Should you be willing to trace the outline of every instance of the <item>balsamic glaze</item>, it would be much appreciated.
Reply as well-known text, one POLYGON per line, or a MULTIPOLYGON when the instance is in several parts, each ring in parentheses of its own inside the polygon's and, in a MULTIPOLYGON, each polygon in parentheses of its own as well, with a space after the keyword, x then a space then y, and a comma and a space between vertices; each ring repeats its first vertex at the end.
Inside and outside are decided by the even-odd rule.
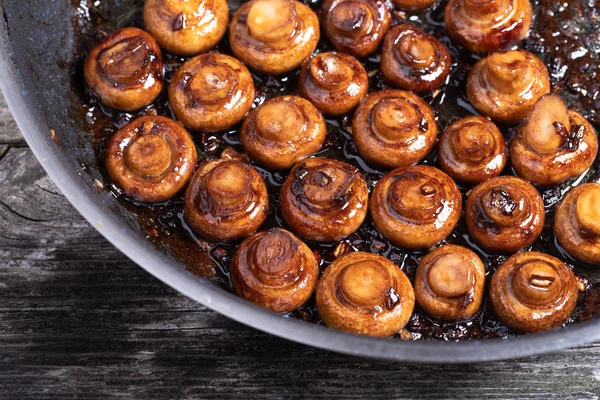
MULTIPOLYGON (((530 36, 519 45, 540 57, 549 68, 553 91, 561 95, 572 109, 580 113, 600 131, 600 5, 594 0, 576 0, 568 2, 537 0, 532 3, 534 7, 534 22, 530 36)), ((167 85, 155 103, 136 113, 125 113, 106 108, 84 86, 81 69, 87 53, 110 32, 129 25, 143 28, 142 13, 143 0, 126 1, 114 0, 82 0, 73 2, 77 12, 73 22, 76 34, 73 73, 83 101, 83 109, 89 129, 93 134, 97 163, 102 166, 107 141, 115 131, 140 115, 157 114, 174 118, 167 99, 167 85)), ((183 194, 164 204, 152 205, 140 204, 126 198, 104 175, 103 186, 114 194, 126 208, 136 215, 147 239, 185 265, 193 273, 231 291, 228 268, 236 243, 208 243, 193 233, 183 219, 183 194)), ((465 93, 467 77, 472 66, 479 58, 451 40, 444 29, 443 14, 447 1, 439 1, 425 12, 409 13, 395 11, 393 25, 406 22, 416 25, 440 39, 448 48, 452 56, 452 71, 441 89, 423 95, 436 114, 440 132, 460 118, 477 113, 469 103, 465 93)), ((592 169, 583 176, 561 185, 540 190, 547 210, 546 224, 540 238, 526 250, 536 250, 556 256, 572 266, 586 288, 585 294, 580 297, 578 307, 567 324, 591 318, 600 311, 600 285, 582 278, 595 268, 575 260, 557 244, 552 228, 555 207, 570 188, 585 182, 600 182, 600 164, 597 159, 592 169)), ((442 323, 426 317, 417 306, 409 324, 395 337, 405 339, 437 339, 450 341, 513 336, 514 332, 498 320, 490 306, 486 296, 479 313, 468 322, 442 323)), ((316 252, 321 274, 333 259, 351 250, 360 250, 383 255, 401 267, 412 281, 418 264, 424 253, 404 250, 392 245, 381 236, 368 216, 359 231, 338 243, 306 243, 316 252)), ((351 114, 327 121, 327 140, 317 156, 341 159, 357 167, 365 176, 370 191, 385 172, 370 165, 361 158, 353 142, 351 132, 351 114)), ((192 133, 198 148, 199 158, 220 156, 222 152, 233 154, 232 149, 243 152, 239 139, 239 127, 224 133, 192 133)), ((256 90, 254 107, 275 96, 285 94, 297 94, 298 70, 281 76, 253 74, 256 90)), ((486 268, 488 281, 497 267, 507 259, 507 254, 486 253, 469 237, 463 218, 445 242, 464 246, 476 252, 482 259, 486 268)), ((271 172, 253 164, 266 181, 269 190, 270 206, 269 218, 260 230, 285 226, 278 205, 279 190, 288 172, 271 172)), ((371 92, 389 88, 379 69, 379 53, 362 60, 369 76, 371 92)), ((308 303, 286 316, 322 324, 313 297, 308 303)), ((174 72, 186 59, 165 52, 164 57, 166 83, 170 81, 174 72)), ((214 50, 231 55, 227 36, 214 50)), ((323 37, 316 52, 332 51, 333 47, 323 37)), ((435 151, 421 163, 435 166, 437 156, 435 151)), ((308 5, 318 11, 322 0, 304 0, 308 5)), ((499 127, 510 141, 511 130, 505 126, 499 127)), ((461 188, 464 202, 471 188, 466 186, 461 188)), ((514 174, 509 164, 504 173, 514 174)), ((231 14, 236 8, 230 3, 231 14)))

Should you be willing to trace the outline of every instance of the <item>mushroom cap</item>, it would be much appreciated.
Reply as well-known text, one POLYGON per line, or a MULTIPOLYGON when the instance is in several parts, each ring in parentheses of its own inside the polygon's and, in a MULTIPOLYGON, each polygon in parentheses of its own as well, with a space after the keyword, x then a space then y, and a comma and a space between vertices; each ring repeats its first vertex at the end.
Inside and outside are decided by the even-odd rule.
POLYGON ((561 261, 547 254, 536 252, 521 252, 510 257, 495 271, 490 284, 490 301, 496 313, 507 325, 520 332, 537 332, 552 329, 564 323, 571 314, 576 306, 578 289, 577 281, 571 269, 561 261))
POLYGON ((600 264, 600 184, 596 183, 588 183, 579 186, 571 190, 563 199, 556 210, 554 229, 559 244, 568 252, 577 259, 593 264, 600 264))
POLYGON ((242 61, 252 69, 269 74, 281 74, 297 68, 311 55, 316 48, 320 37, 320 29, 317 15, 307 6, 299 1, 291 0, 252 0, 241 5, 234 15, 230 27, 230 42, 231 48, 236 57, 242 61))
POLYGON ((242 297, 264 307, 276 312, 289 312, 301 306, 311 297, 315 290, 319 274, 317 261, 310 248, 290 232, 279 228, 274 228, 268 231, 259 232, 244 240, 238 247, 232 259, 230 270, 231 281, 236 293, 242 297))
POLYGON ((318 283, 316 300, 319 313, 327 325, 337 329, 360 334, 383 337, 391 336, 399 331, 409 322, 414 306, 414 292, 410 282, 402 270, 389 260, 381 256, 370 253, 360 252, 354 252, 343 255, 330 264, 318 283))

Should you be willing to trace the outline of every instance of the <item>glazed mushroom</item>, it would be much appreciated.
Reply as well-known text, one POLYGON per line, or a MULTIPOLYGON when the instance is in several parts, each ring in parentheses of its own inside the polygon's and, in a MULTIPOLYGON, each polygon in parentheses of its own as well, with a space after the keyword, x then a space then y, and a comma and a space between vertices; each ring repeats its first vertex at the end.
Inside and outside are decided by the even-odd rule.
POLYGON ((416 92, 424 92, 439 88, 445 81, 450 71, 451 57, 449 52, 442 42, 433 36, 412 25, 402 24, 396 26, 389 31, 385 38, 381 55, 381 70, 386 79, 400 89, 416 92))
POLYGON ((163 87, 163 67, 161 51, 159 46, 155 39, 147 33, 137 28, 124 28, 113 33, 91 51, 84 62, 84 77, 87 85, 99 98, 102 103, 119 110, 126 111, 135 111, 152 103, 159 95, 163 87))
POLYGON ((428 249, 443 240, 452 232, 459 220, 462 208, 462 197, 458 188, 452 179, 443 172, 433 167, 420 165, 405 169, 399 168, 390 172, 380 179, 373 190, 370 205, 370 213, 376 227, 386 239, 398 246, 410 249, 428 249))
POLYGON ((208 53, 193 58, 184 63, 175 73, 169 86, 169 101, 172 109, 177 118, 185 125, 195 130, 210 131, 219 131, 227 129, 241 121, 251 108, 254 100, 254 85, 250 73, 244 65, 235 58, 220 53, 208 53))
POLYGON ((516 44, 526 37, 532 22, 532 8, 529 0, 450 0, 445 11, 445 21, 446 29, 453 38, 469 50, 476 53, 489 53, 508 48, 516 44))
POLYGON ((430 316, 438 319, 451 321, 466 320, 474 316, 480 308, 483 299, 486 273, 483 263, 475 253, 464 247, 453 245, 445 245, 430 252, 422 259, 417 269, 414 286, 416 300, 420 307, 430 316))
POLYGON ((392 0, 393 4, 398 8, 402 10, 408 11, 412 11, 425 9, 432 5, 436 0, 392 0))
POLYGON ((297 235, 307 239, 325 242, 337 241, 357 231, 366 217, 368 202, 368 189, 364 178, 355 167, 333 159, 317 158, 311 158, 300 162, 292 170, 282 186, 280 196, 280 207, 284 220, 297 235))
POLYGON ((550 83, 548 71, 543 62, 532 54, 524 50, 511 50, 492 54, 477 62, 470 73, 467 84, 467 96, 474 107, 483 114, 500 123, 513 124, 520 122, 528 116, 537 100, 550 91, 550 83))
POLYGON ((368 76, 362 64, 352 56, 337 52, 328 52, 319 54, 303 65, 300 73, 299 84, 299 91, 301 96, 309 100, 318 110, 327 115, 338 116, 349 112, 355 108, 368 92, 368 76))
POLYGON ((433 112, 429 105, 418 96, 412 93, 398 90, 385 90, 369 94, 360 105, 355 113, 352 124, 353 134, 356 146, 363 158, 372 163, 390 168, 401 167, 407 167, 417 163, 429 154, 435 145, 437 137, 437 126, 433 112))
POLYGON ((379 255, 363 252, 352 252, 344 255, 334 261, 326 270, 318 283, 316 300, 319 313, 327 326, 337 329, 359 334, 382 337, 388 337, 398 332, 408 323, 414 308, 414 292, 409 280, 399 267, 389 260, 379 255))
POLYGON ((536 252, 522 252, 512 256, 495 271, 490 284, 490 301, 496 313, 502 321, 518 332, 538 332, 552 329, 564 323, 573 312, 577 302, 578 286, 576 278, 570 268, 558 259, 547 254, 536 252))
POLYGON ((519 127, 510 149, 512 163, 517 174, 535 185, 546 186, 559 184, 571 178, 578 177, 591 167, 598 153, 598 139, 593 127, 584 117, 573 111, 568 110, 561 98, 555 95, 545 95, 537 101, 527 121, 519 127))
POLYGON ((310 56, 315 49, 320 37, 320 31, 318 17, 309 7, 299 1, 289 0, 253 0, 241 5, 234 15, 230 28, 230 43, 233 53, 248 66, 258 71, 269 74, 281 74, 297 68, 310 56))
POLYGON ((105 164, 109 177, 128 196, 139 201, 151 203, 162 202, 170 199, 183 189, 191 179, 197 162, 197 154, 195 145, 189 133, 177 122, 165 117, 157 116, 144 116, 136 119, 121 129, 111 137, 107 145, 105 164))
POLYGON ((545 216, 544 204, 542 198, 537 190, 523 179, 511 176, 501 176, 487 180, 475 187, 467 199, 465 217, 468 230, 471 236, 480 244, 489 250, 501 252, 515 252, 534 243, 540 235, 544 226, 545 216))
POLYGON ((507 149, 503 135, 493 122, 486 118, 478 116, 468 116, 457 121, 448 127, 441 136, 438 145, 438 158, 442 169, 455 180, 470 183, 479 183, 501 174, 507 163, 507 149))
POLYGON ((295 163, 319 150, 325 140, 326 132, 326 126, 324 118, 310 102, 297 96, 283 96, 270 99, 251 112, 245 120, 241 130, 241 142, 252 159, 256 160, 268 168, 277 170, 291 168, 295 163))
POLYGON ((254 168, 240 161, 220 159, 207 161, 198 168, 186 192, 184 210, 186 220, 193 229, 208 240, 217 241, 228 241, 250 236, 260 227, 267 217, 269 204, 266 185, 262 178, 254 168))
POLYGON ((319 274, 317 261, 310 248, 290 232, 277 228, 267 231, 259 232, 246 239, 239 245, 231 263, 230 270, 231 282, 237 294, 241 297, 261 306, 276 312, 289 312, 299 307, 309 299, 315 290, 319 274))
POLYGON ((325 0, 321 12, 323 29, 327 37, 339 51, 359 57, 364 57, 374 52, 379 46, 390 26, 391 20, 391 14, 386 2, 382 0, 325 0))
POLYGON ((163 48, 172 53, 188 56, 196 55, 207 51, 216 46, 226 32, 229 17, 227 0, 146 0, 143 13, 144 23, 147 29, 163 48))
POLYGON ((556 211, 554 228, 558 242, 568 252, 577 259, 594 264, 600 264, 600 184, 596 183, 588 183, 575 188, 567 194, 558 207, 556 211))

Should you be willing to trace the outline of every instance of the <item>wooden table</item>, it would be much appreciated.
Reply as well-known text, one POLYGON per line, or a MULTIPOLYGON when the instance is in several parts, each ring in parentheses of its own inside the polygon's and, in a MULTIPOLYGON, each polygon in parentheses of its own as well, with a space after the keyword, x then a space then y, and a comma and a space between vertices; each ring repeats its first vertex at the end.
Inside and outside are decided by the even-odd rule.
POLYGON ((598 399, 600 395, 600 343, 522 360, 463 366, 407 365, 348 357, 289 342, 238 324, 184 297, 143 271, 110 244, 76 212, 43 171, 19 133, 4 100, 0 96, 0 399, 37 398, 140 398, 147 399, 246 398, 351 399, 432 397, 437 398, 557 398, 598 399))

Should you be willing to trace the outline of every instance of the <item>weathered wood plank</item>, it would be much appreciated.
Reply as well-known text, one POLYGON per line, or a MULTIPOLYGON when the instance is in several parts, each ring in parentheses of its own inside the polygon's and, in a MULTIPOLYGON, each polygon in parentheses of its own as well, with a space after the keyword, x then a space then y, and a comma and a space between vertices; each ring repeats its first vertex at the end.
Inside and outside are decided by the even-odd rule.
POLYGON ((104 260, 107 253, 114 253, 112 246, 104 241, 98 243, 98 236, 87 222, 73 210, 69 203, 54 185, 37 162, 28 148, 10 148, 1 160, 0 177, 0 231, 2 242, 0 249, 0 256, 12 260, 104 260), (62 246, 66 239, 72 239, 69 246, 62 246), (53 239, 52 243, 46 242, 48 237, 53 239))
POLYGON ((0 397, 24 396, 41 398, 114 396, 154 398, 196 396, 200 394, 225 397, 232 388, 256 398, 310 397, 347 398, 387 397, 408 398, 417 393, 433 397, 496 398, 515 396, 526 398, 598 398, 600 366, 596 365, 600 347, 596 345, 526 360, 475 366, 446 367, 412 366, 355 359, 301 346, 249 329, 214 313, 174 292, 138 268, 102 239, 72 208, 35 163, 29 150, 12 148, 0 161, 0 268, 0 320, 2 349, 0 353, 0 397))
POLYGON ((463 366, 417 366, 352 358, 295 344, 248 328, 219 315, 180 295, 144 272, 103 239, 68 203, 38 165, 29 149, 0 145, 0 399, 32 398, 45 399, 68 398, 227 398, 248 397, 253 399, 308 398, 349 399, 382 398, 499 398, 548 399, 552 398, 597 399, 600 395, 600 344, 522 360, 463 366))
POLYGON ((0 144, 10 144, 14 146, 24 146, 25 142, 9 110, 4 97, 0 94, 0 144))

